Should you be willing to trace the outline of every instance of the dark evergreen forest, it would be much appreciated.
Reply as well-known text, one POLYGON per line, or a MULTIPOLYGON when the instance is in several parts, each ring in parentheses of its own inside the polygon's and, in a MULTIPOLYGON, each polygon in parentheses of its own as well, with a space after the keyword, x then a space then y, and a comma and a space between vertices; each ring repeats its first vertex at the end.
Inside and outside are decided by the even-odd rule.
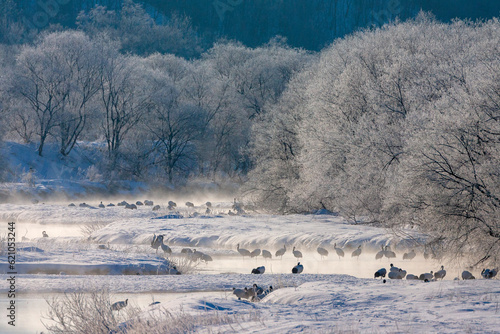
MULTIPOLYGON (((216 40, 223 38, 239 41, 248 46, 255 47, 267 42, 276 35, 285 36, 289 45, 317 51, 329 44, 337 38, 344 36, 362 28, 378 26, 398 18, 404 20, 415 16, 421 10, 433 13, 439 21, 448 22, 455 18, 476 20, 490 18, 500 13, 500 2, 495 0, 463 1, 407 0, 295 0, 291 1, 275 0, 255 0, 251 1, 239 0, 145 0, 136 2, 145 5, 150 15, 160 21, 168 21, 173 13, 190 18, 194 27, 207 48, 216 40)), ((31 27, 45 28, 52 24, 59 24, 65 27, 75 27, 78 14, 83 10, 88 11, 96 5, 101 5, 111 9, 120 9, 124 0, 84 0, 80 1, 70 0, 44 0, 40 1, 28 0, 0 0, 1 26, 6 26, 5 21, 15 21, 31 27)))

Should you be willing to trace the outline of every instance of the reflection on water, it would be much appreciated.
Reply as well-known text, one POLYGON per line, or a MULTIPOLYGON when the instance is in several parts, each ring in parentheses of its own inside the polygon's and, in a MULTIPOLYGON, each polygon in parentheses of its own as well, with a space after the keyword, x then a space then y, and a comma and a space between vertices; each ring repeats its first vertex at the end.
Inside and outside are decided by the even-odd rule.
MULTIPOLYGON (((391 263, 398 267, 405 269, 409 273, 418 275, 422 273, 439 270, 441 263, 424 259, 418 255, 413 261, 403 261, 397 258, 390 261, 388 259, 374 260, 374 254, 363 254, 359 259, 347 257, 340 259, 336 256, 331 254, 328 258, 321 259, 319 254, 308 252, 303 252, 303 258, 299 260, 304 266, 304 274, 346 274, 361 278, 372 278, 375 271, 383 267, 389 269, 391 263)), ((255 258, 243 258, 239 255, 223 256, 213 256, 213 262, 199 264, 195 271, 204 274, 229 274, 233 273, 244 274, 250 274, 252 268, 264 265, 266 269, 265 275, 274 274, 291 273, 291 268, 298 263, 291 253, 287 253, 282 259, 265 260, 261 257, 255 258)), ((6 320, 0 321, 0 333, 39 333, 46 330, 40 320, 47 310, 45 298, 57 296, 57 294, 18 294, 16 300, 16 328, 9 327, 6 320)), ((154 301, 164 302, 187 295, 197 294, 201 296, 208 296, 227 297, 228 292, 217 292, 167 293, 119 294, 113 294, 111 302, 129 298, 129 302, 140 307, 146 307, 154 301)), ((458 268, 449 267, 444 264, 447 270, 446 280, 459 276, 458 268)), ((6 310, 9 304, 6 294, 0 297, 0 308, 6 310)))
POLYGON ((432 260, 426 260, 422 257, 418 256, 411 260, 402 261, 401 258, 376 260, 374 254, 367 254, 361 255, 359 259, 351 258, 349 254, 342 258, 331 254, 323 259, 316 253, 303 252, 303 258, 299 259, 295 259, 291 253, 285 254, 282 260, 278 258, 270 260, 266 260, 261 257, 255 258, 243 258, 240 256, 226 256, 214 257, 213 262, 199 264, 196 269, 202 273, 213 274, 229 273, 250 274, 252 269, 261 266, 265 266, 266 270, 265 274, 276 274, 291 273, 291 269, 296 265, 299 260, 304 267, 304 274, 344 274, 354 276, 360 278, 373 278, 374 272, 383 267, 389 269, 392 262, 394 266, 406 270, 408 274, 413 274, 417 275, 428 272, 440 270, 440 266, 443 264, 447 272, 445 279, 452 279, 459 276, 461 272, 458 268, 432 260))
POLYGON ((46 232, 50 238, 63 237, 76 237, 81 238, 82 236, 81 226, 77 225, 61 224, 46 224, 26 223, 18 222, 16 225, 17 233, 18 237, 18 241, 23 241, 22 238, 23 237, 30 239, 42 238, 42 231, 46 231, 46 232))
MULTIPOLYGON (((398 258, 390 259, 375 260, 375 254, 369 253, 363 253, 359 258, 352 258, 349 252, 344 258, 340 258, 331 250, 328 257, 322 259, 318 253, 314 252, 302 251, 303 258, 297 260, 289 250, 282 259, 276 258, 266 260, 261 256, 254 258, 243 257, 237 254, 217 254, 217 250, 200 249, 208 254, 212 255, 213 261, 207 264, 201 263, 196 266, 195 273, 208 274, 250 274, 252 269, 261 266, 266 266, 266 271, 264 275, 290 273, 292 268, 299 260, 304 266, 304 274, 346 274, 361 278, 368 278, 373 279, 373 273, 382 267, 389 269, 391 264, 406 270, 408 274, 418 275, 422 273, 439 270, 441 265, 444 264, 447 271, 446 279, 452 279, 458 276, 463 268, 459 269, 433 260, 425 260, 421 255, 410 261, 402 261, 402 254, 398 254, 398 258)), ((0 321, 0 333, 38 333, 46 331, 42 323, 42 316, 47 310, 46 298, 57 296, 57 294, 42 295, 38 294, 21 294, 16 296, 16 327, 8 326, 4 316, 4 320, 0 321)), ((154 301, 165 302, 185 295, 200 294, 200 297, 207 296, 227 297, 228 292, 217 292, 169 293, 117 294, 113 294, 112 302, 129 298, 129 302, 140 307, 146 307, 154 301)), ((80 236, 80 230, 76 227, 61 226, 59 230, 52 226, 51 230, 46 232, 58 236, 80 236)), ((6 294, 0 296, 0 308, 6 310, 9 304, 6 294)), ((43 225, 31 224, 28 231, 35 233, 45 230, 43 225)))

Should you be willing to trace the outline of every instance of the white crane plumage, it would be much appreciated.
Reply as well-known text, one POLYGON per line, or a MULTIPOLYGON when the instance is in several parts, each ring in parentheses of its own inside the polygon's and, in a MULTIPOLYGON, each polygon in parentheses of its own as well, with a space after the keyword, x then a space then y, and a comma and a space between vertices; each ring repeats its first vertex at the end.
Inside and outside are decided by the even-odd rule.
POLYGON ((385 253, 384 247, 385 246, 381 245, 382 250, 376 253, 375 258, 376 260, 381 259, 383 258, 385 253))
POLYGON ((211 256, 207 254, 204 253, 203 252, 200 260, 203 261, 208 264, 208 262, 212 262, 213 260, 211 256))
POLYGON ((402 269, 400 269, 398 274, 400 278, 398 279, 402 279, 406 277, 407 273, 407 271, 402 269))
POLYGON ((156 236, 155 233, 151 242, 151 247, 156 250, 156 254, 158 250, 158 249, 161 245, 163 242, 163 236, 161 235, 156 236))
POLYGON ((265 290, 263 290, 261 294, 258 294, 252 297, 251 300, 253 302, 257 302, 261 300, 267 295, 273 291, 273 287, 271 286, 269 286, 269 288, 265 290))
POLYGON ((440 279, 438 278, 443 279, 446 275, 446 269, 445 271, 443 264, 441 267, 441 270, 436 271, 434 274, 435 279, 440 279))
POLYGON ((319 247, 318 246, 317 251, 321 256, 321 259, 323 259, 323 257, 328 256, 329 252, 325 248, 321 247, 319 247))
POLYGON ((254 268, 251 273, 254 274, 264 274, 265 272, 265 266, 259 266, 261 267, 254 268))
POLYGON ((254 295, 259 295, 263 293, 264 291, 264 289, 260 287, 256 284, 253 284, 254 295))
POLYGON ((203 253, 199 251, 198 251, 195 249, 193 249, 193 251, 190 255, 191 261, 195 262, 201 260, 203 255, 203 253))
POLYGON ((399 272, 402 269, 398 269, 398 271, 389 271, 388 276, 389 279, 402 279, 402 277, 400 277, 399 272))
POLYGON ((383 279, 386 276, 387 272, 388 271, 384 268, 382 268, 380 269, 374 273, 374 278, 382 277, 383 279))
POLYGON ((261 254, 261 250, 260 249, 257 249, 253 250, 250 254, 250 256, 251 258, 259 256, 261 254))
POLYGON ((434 276, 433 271, 430 271, 430 273, 424 273, 419 276, 419 279, 423 281, 430 281, 432 280, 434 276))
POLYGON ((264 250, 262 250, 262 255, 265 259, 269 258, 270 259, 272 258, 272 254, 267 250, 262 249, 264 250))
POLYGON ((352 252, 351 257, 357 257, 359 261, 359 257, 362 252, 361 245, 358 245, 358 248, 352 252))
POLYGON ((241 300, 241 298, 245 298, 245 299, 249 298, 248 293, 248 289, 246 287, 243 289, 237 289, 233 287, 233 294, 239 299, 237 300, 241 300))
POLYGON ((275 255, 276 257, 280 256, 282 258, 286 251, 286 245, 284 245, 284 247, 276 251, 275 255))
POLYGON ((390 267, 390 272, 398 272, 400 269, 401 268, 395 267, 391 262, 390 267))
POLYGON ((388 259, 395 258, 396 258, 396 256, 395 252, 391 251, 391 250, 389 246, 385 246, 385 251, 384 253, 385 257, 390 258, 388 259))
POLYGON ((251 255, 250 251, 249 251, 246 249, 240 248, 240 244, 237 244, 237 250, 243 257, 248 256, 250 257, 251 255))
POLYGON ((167 245, 164 244, 163 240, 164 236, 162 234, 161 242, 160 246, 164 253, 167 254, 172 254, 172 252, 171 248, 167 245))
POLYGON ((336 252, 339 257, 339 259, 345 255, 343 250, 342 249, 337 247, 335 242, 334 247, 334 248, 336 252))

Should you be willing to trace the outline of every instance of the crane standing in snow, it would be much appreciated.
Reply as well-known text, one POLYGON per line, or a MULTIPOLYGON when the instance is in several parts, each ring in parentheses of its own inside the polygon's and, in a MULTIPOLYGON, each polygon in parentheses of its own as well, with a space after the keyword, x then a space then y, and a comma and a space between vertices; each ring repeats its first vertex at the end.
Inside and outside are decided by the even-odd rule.
POLYGON ((275 255, 276 257, 280 256, 281 258, 281 260, 286 251, 286 245, 284 245, 284 247, 280 249, 277 251, 276 251, 275 255))
POLYGON ((262 251, 262 255, 265 259, 270 258, 270 259, 272 258, 272 254, 267 250, 263 249, 262 251))
POLYGON ((323 259, 323 257, 328 256, 329 252, 324 248, 323 247, 319 247, 318 246, 317 251, 321 256, 321 259, 323 259))
POLYGON ((436 279, 441 278, 441 281, 446 275, 446 270, 445 270, 443 265, 442 265, 440 270, 434 273, 435 280, 436 279))
POLYGON ((151 247, 156 250, 156 254, 158 250, 158 249, 163 243, 163 236, 161 235, 156 236, 155 233, 151 242, 151 247))
POLYGON ((119 311, 124 308, 128 305, 128 299, 124 300, 126 301, 120 301, 116 302, 111 305, 111 310, 114 311, 119 311))
POLYGON ((293 252, 292 250, 294 257, 296 257, 298 259, 302 258, 302 253, 298 250, 295 249, 295 245, 293 248, 293 252))
POLYGON ((250 253, 250 257, 253 258, 259 256, 261 254, 261 250, 260 249, 256 249, 254 250, 250 253))
POLYGON ((334 247, 334 248, 336 252, 339 257, 339 261, 341 257, 345 257, 343 256, 345 255, 343 250, 342 249, 337 247, 335 242, 334 247))
POLYGON ((357 257, 358 261, 359 259, 359 257, 362 251, 361 246, 362 245, 358 245, 358 248, 352 252, 351 257, 357 257))
POLYGON ((381 245, 382 250, 376 253, 375 258, 376 260, 381 259, 384 257, 385 251, 384 247, 385 246, 381 245))
POLYGON ((251 255, 250 251, 249 251, 246 249, 240 248, 240 244, 238 242, 237 246, 237 250, 243 257, 247 256, 250 257, 251 255))

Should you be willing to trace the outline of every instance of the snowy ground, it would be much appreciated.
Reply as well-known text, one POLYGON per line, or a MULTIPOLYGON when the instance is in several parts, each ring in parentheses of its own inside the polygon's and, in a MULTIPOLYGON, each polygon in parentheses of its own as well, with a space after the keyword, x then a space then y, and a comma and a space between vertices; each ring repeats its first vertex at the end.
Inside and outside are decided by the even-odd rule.
MULTIPOLYGON (((351 225, 335 215, 301 215, 277 216, 260 214, 250 211, 241 216, 230 216, 231 202, 213 203, 212 212, 206 215, 204 201, 200 201, 195 208, 187 208, 180 200, 175 211, 166 210, 167 199, 154 199, 162 208, 155 212, 148 206, 140 206, 135 211, 116 206, 100 209, 98 200, 87 203, 92 207, 68 207, 69 202, 30 205, 0 204, 1 237, 7 234, 7 221, 16 221, 17 241, 16 288, 22 298, 33 301, 30 307, 20 303, 19 319, 45 311, 41 299, 64 292, 92 290, 98 287, 106 287, 118 298, 129 298, 146 312, 162 307, 174 312, 180 310, 201 317, 207 313, 252 314, 246 321, 233 324, 198 328, 199 332, 244 332, 275 333, 298 332, 323 333, 331 332, 394 333, 436 332, 443 333, 471 332, 500 333, 500 281, 479 279, 472 281, 452 280, 463 271, 459 261, 453 266, 444 263, 447 269, 445 280, 426 283, 421 281, 389 280, 385 283, 373 278, 373 272, 382 267, 388 268, 391 262, 413 274, 438 270, 442 263, 422 258, 422 250, 411 243, 426 238, 414 231, 407 231, 408 239, 396 238, 383 229, 362 225, 351 225), (257 303, 237 299, 231 292, 233 288, 251 287, 255 283, 262 287, 273 286, 276 290, 257 303), (211 255, 213 261, 194 265, 181 256, 181 249, 188 247, 211 255), (153 233, 165 235, 165 243, 172 248, 173 254, 165 258, 161 250, 157 253, 149 246, 153 233), (244 258, 236 251, 237 244, 251 251, 257 248, 270 250, 274 259, 244 258), (305 272, 296 276, 290 273, 297 260, 291 252, 294 246, 303 253, 301 260, 305 272), (388 245, 398 254, 395 259, 375 260, 375 254, 384 245, 388 245), (418 255, 413 261, 402 261, 402 254, 415 247, 418 255), (169 260, 176 263, 183 275, 166 275, 171 264, 169 260), (265 275, 251 275, 250 270, 261 265, 267 266, 265 275), (317 246, 326 248, 330 255, 323 259, 316 251, 317 246), (284 245, 288 248, 282 259, 273 255, 284 245), (351 254, 360 244, 363 251, 359 258, 352 258, 351 254), (334 244, 345 251, 345 257, 339 259, 334 249, 334 244), (147 305, 152 297, 161 304, 151 307, 147 305), (46 231, 49 237, 43 239, 41 231, 46 231)), ((41 323, 30 321, 34 326, 19 328, 17 333, 43 331, 41 323)), ((0 267, 0 279, 6 282, 8 270, 4 251, 0 267)), ((1 286, 0 306, 4 310, 7 302, 7 284, 1 286)), ((0 324, 0 333, 13 332, 3 320, 0 324)), ((480 279, 478 270, 473 274, 480 279)))

